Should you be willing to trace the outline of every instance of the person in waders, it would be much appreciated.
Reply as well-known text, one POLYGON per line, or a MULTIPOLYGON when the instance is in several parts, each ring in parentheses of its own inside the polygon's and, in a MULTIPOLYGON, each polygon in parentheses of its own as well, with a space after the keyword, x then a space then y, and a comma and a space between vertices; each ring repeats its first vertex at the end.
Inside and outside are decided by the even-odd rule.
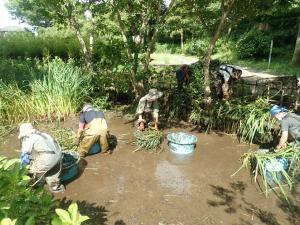
POLYGON ((110 154, 111 152, 109 148, 109 144, 108 139, 109 136, 107 123, 103 112, 95 110, 91 104, 85 103, 82 111, 80 114, 80 120, 76 138, 76 144, 79 145, 79 151, 80 157, 84 157, 88 155, 90 150, 95 143, 99 142, 101 149, 101 153, 106 154, 110 154))
POLYGON ((285 147, 289 137, 290 135, 295 142, 300 143, 300 116, 294 113, 289 113, 287 109, 284 108, 277 105, 274 105, 270 110, 270 112, 272 116, 273 117, 280 122, 281 131, 281 135, 280 140, 277 146, 276 145, 276 150, 280 150, 281 148, 285 147))
POLYGON ((22 140, 21 141, 21 162, 23 166, 29 165, 29 173, 35 181, 35 185, 44 185, 45 181, 48 185, 50 191, 55 193, 62 192, 66 189, 64 187, 60 182, 60 177, 62 169, 62 152, 58 142, 49 135, 41 132, 33 128, 32 123, 24 123, 20 125, 18 139, 22 140))
POLYGON ((159 108, 158 99, 164 94, 156 89, 150 89, 147 95, 143 96, 139 101, 139 103, 136 111, 136 115, 138 115, 137 127, 139 131, 144 131, 146 127, 147 129, 148 124, 152 121, 154 122, 154 129, 158 130, 158 126, 159 108))
POLYGON ((235 67, 231 65, 221 65, 219 68, 218 73, 222 80, 222 96, 224 100, 228 100, 230 98, 229 91, 229 85, 231 81, 234 81, 239 80, 242 74, 242 70, 238 69, 235 67))

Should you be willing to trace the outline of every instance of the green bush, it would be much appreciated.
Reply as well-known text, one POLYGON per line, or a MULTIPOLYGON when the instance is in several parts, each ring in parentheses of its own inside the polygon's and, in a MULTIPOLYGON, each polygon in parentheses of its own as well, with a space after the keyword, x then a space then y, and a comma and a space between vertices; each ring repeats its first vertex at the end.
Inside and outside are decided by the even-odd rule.
POLYGON ((16 82, 22 89, 26 89, 27 86, 28 88, 29 81, 30 81, 39 77, 38 74, 38 70, 36 66, 37 61, 36 60, 28 59, 21 60, 15 59, 10 59, 0 58, 0 80, 1 80, 6 84, 12 83, 16 82))
POLYGON ((51 219, 54 217, 54 210, 57 205, 55 200, 42 188, 31 188, 29 184, 30 179, 27 175, 27 168, 20 169, 20 160, 12 159, 14 160, 8 160, 4 157, 0 157, 0 221, 5 218, 12 218, 17 219, 16 225, 33 224, 50 224, 51 219))
POLYGON ((271 39, 272 39, 271 35, 268 34, 256 29, 253 29, 248 32, 242 35, 238 41, 236 46, 237 56, 242 59, 247 58, 253 58, 251 57, 258 58, 267 57, 269 52, 270 44, 271 39))
POLYGON ((49 56, 53 57, 57 56, 64 59, 68 59, 68 57, 80 57, 80 47, 78 42, 75 37, 47 37, 37 36, 37 37, 30 33, 12 33, 7 35, 0 37, 0 57, 7 58, 17 59, 36 58, 42 59, 43 56, 49 56))
POLYGON ((204 55, 207 50, 207 48, 209 43, 209 39, 205 38, 198 40, 193 40, 185 43, 184 50, 185 48, 185 53, 191 55, 196 55, 200 56, 204 55))

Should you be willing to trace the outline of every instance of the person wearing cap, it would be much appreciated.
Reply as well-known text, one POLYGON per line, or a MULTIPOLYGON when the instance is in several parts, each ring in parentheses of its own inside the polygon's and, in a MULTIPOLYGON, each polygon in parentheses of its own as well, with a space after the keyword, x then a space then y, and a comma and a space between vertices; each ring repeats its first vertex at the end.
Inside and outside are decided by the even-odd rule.
POLYGON ((150 89, 147 95, 143 96, 139 101, 139 103, 136 111, 136 115, 138 115, 138 121, 137 126, 138 124, 138 130, 143 131, 146 127, 147 124, 152 120, 154 120, 154 127, 157 131, 158 129, 158 120, 159 112, 158 99, 164 94, 156 89, 150 89))
POLYGON ((241 77, 242 73, 242 71, 241 70, 236 68, 232 65, 220 65, 218 72, 222 80, 222 91, 223 99, 228 100, 230 96, 229 95, 229 82, 232 80, 237 80, 241 77))
POLYGON ((103 112, 95 110, 91 104, 85 103, 82 111, 80 114, 80 118, 79 127, 77 133, 77 139, 76 141, 79 146, 79 152, 81 157, 84 157, 88 155, 90 150, 95 143, 99 142, 101 149, 101 153, 108 154, 112 152, 109 150, 108 137, 109 136, 107 123, 103 112))
POLYGON ((300 142, 300 116, 294 113, 289 113, 287 109, 284 108, 277 105, 274 105, 270 110, 270 112, 272 116, 273 117, 280 122, 281 131, 281 135, 280 140, 277 146, 276 147, 277 150, 282 149, 280 148, 285 147, 288 140, 289 134, 296 142, 300 142))
POLYGON ((190 79, 191 73, 191 72, 188 65, 185 64, 181 66, 180 69, 177 70, 176 73, 177 84, 179 89, 182 89, 183 85, 183 84, 188 85, 190 79))
POLYGON ((58 142, 49 135, 41 132, 35 129, 34 128, 31 123, 24 123, 20 125, 18 139, 20 139, 22 147, 21 150, 21 156, 22 164, 29 164, 29 172, 33 177, 36 181, 37 184, 42 184, 47 183, 51 192, 60 192, 64 191, 64 186, 60 182, 60 177, 62 169, 62 152, 58 142))

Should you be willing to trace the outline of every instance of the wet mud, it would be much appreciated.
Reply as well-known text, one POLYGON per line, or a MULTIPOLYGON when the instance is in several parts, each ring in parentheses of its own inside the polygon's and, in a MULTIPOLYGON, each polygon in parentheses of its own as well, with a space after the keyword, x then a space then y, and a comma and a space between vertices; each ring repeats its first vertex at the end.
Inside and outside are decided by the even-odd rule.
MULTIPOLYGON (((263 224, 276 225, 300 224, 299 194, 295 191, 290 209, 272 193, 267 199, 259 188, 251 182, 248 172, 243 170, 235 176, 230 176, 241 166, 239 157, 250 148, 247 144, 242 144, 233 136, 221 134, 206 134, 193 131, 189 128, 173 128, 164 130, 165 134, 174 131, 181 131, 191 133, 198 137, 197 147, 192 155, 181 159, 169 151, 166 139, 163 144, 164 151, 159 154, 151 154, 143 151, 133 152, 136 148, 132 143, 134 128, 132 124, 127 124, 125 119, 115 113, 108 113, 107 117, 110 133, 117 137, 117 145, 112 155, 106 156, 99 154, 87 157, 81 162, 81 173, 79 177, 66 185, 66 192, 55 196, 61 200, 61 206, 67 205, 72 201, 77 201, 82 214, 87 214, 91 219, 85 224, 122 225, 172 225, 259 225, 263 224)), ((0 146, 0 154, 11 157, 18 156, 19 143, 16 137, 16 132, 4 139, 0 146)), ((75 118, 71 118, 62 125, 76 129, 78 120, 75 118)), ((42 129, 47 130, 47 125, 42 129)))

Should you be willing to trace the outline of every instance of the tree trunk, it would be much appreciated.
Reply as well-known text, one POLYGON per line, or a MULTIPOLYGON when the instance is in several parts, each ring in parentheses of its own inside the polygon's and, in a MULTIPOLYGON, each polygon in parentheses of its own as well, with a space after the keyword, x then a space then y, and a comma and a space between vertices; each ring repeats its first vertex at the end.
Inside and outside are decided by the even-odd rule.
MULTIPOLYGON (((89 41, 89 45, 88 58, 88 62, 91 64, 93 60, 94 45, 94 41, 95 25, 95 21, 92 15, 91 22, 91 27, 89 41)), ((87 65, 90 66, 92 65, 87 65)))
POLYGON ((210 79, 210 72, 209 74, 210 66, 211 56, 217 40, 218 40, 219 37, 225 21, 227 14, 223 14, 220 21, 218 26, 215 32, 213 37, 211 38, 210 43, 206 52, 203 64, 204 85, 204 100, 205 104, 210 105, 212 100, 211 96, 210 79))
POLYGON ((72 19, 71 23, 75 31, 76 36, 80 44, 81 48, 81 50, 85 59, 85 67, 88 68, 89 68, 91 64, 90 62, 91 58, 90 59, 90 54, 87 47, 83 37, 80 31, 80 27, 75 18, 72 18, 72 19))
POLYGON ((134 51, 134 47, 133 49, 132 46, 135 43, 132 36, 127 36, 126 33, 126 29, 121 18, 120 12, 118 10, 117 13, 117 19, 123 38, 124 44, 125 42, 127 52, 127 56, 130 62, 132 62, 132 65, 130 71, 130 78, 133 89, 133 91, 135 95, 135 99, 137 99, 141 96, 144 89, 142 82, 137 82, 136 78, 138 65, 138 52, 132 52, 134 51))
POLYGON ((70 25, 74 30, 75 32, 75 34, 78 40, 84 57, 85 63, 85 67, 88 68, 90 67, 90 60, 89 51, 80 30, 80 25, 78 19, 79 17, 76 10, 76 6, 75 6, 73 1, 70 1, 66 0, 64 6, 68 15, 68 21, 70 25))
POLYGON ((182 28, 181 29, 180 33, 181 41, 181 50, 183 54, 184 42, 184 32, 182 28))
POLYGON ((300 17, 299 19, 299 24, 298 33, 296 41, 295 48, 292 60, 292 64, 295 66, 300 67, 300 17))
POLYGON ((146 74, 149 70, 149 67, 151 59, 151 54, 153 51, 156 41, 157 34, 157 30, 156 28, 150 40, 150 43, 148 45, 146 55, 144 66, 144 70, 146 74))
POLYGON ((226 18, 228 14, 231 10, 235 1, 236 0, 231 0, 233 1, 230 1, 228 6, 225 11, 224 4, 223 0, 222 2, 221 11, 222 11, 222 15, 218 26, 214 33, 213 37, 211 39, 206 53, 204 59, 203 65, 204 85, 204 102, 206 106, 210 106, 210 105, 212 101, 211 95, 210 80, 210 75, 209 70, 210 72, 210 66, 211 56, 214 48, 217 41, 220 36, 222 30, 225 23, 226 18))

